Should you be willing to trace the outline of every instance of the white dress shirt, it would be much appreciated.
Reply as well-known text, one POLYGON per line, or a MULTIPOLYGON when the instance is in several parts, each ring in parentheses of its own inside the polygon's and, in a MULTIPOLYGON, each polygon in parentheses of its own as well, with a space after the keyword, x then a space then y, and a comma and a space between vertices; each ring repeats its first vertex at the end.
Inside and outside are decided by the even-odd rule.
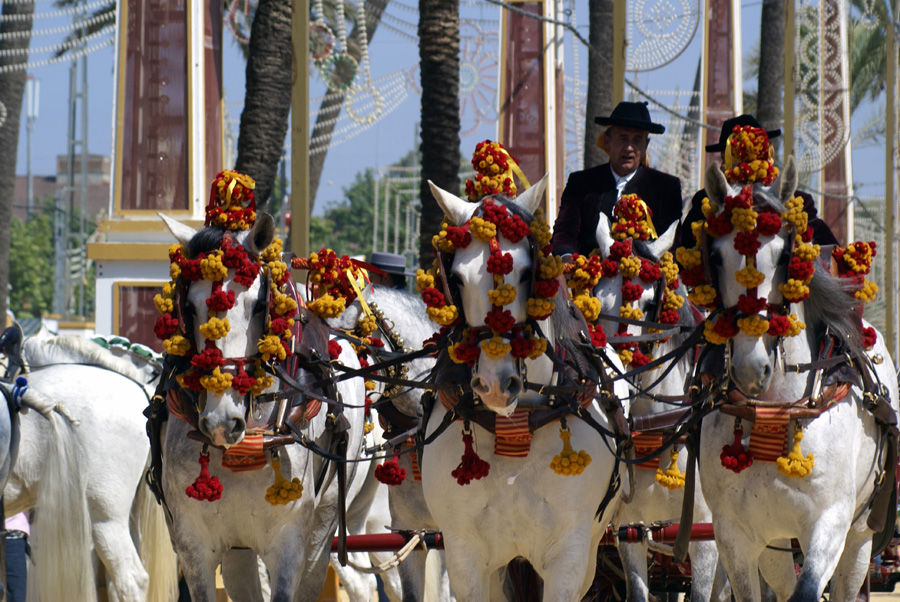
POLYGON ((616 182, 617 194, 617 201, 621 198, 624 189, 630 180, 635 174, 637 170, 635 170, 628 174, 624 176, 619 176, 612 168, 610 163, 610 169, 613 176, 616 182))

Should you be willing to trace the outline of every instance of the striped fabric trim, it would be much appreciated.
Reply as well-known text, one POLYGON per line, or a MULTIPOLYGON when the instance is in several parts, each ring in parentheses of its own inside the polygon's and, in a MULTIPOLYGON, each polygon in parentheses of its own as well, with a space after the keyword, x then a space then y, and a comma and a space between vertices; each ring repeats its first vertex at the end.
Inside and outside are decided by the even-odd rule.
POLYGON ((515 410, 511 416, 505 417, 498 414, 495 418, 495 439, 494 454, 509 457, 527 457, 533 435, 530 431, 529 422, 530 410, 520 408, 515 410))
POLYGON ((755 411, 755 420, 751 432, 749 444, 749 449, 753 454, 754 461, 773 462, 779 457, 785 455, 787 450, 788 426, 790 420, 789 407, 770 407, 756 406, 755 411))
MULTIPOLYGON (((418 463, 418 455, 416 451, 411 451, 409 455, 411 462, 411 468, 414 480, 417 481, 421 481, 421 475, 418 463)), ((407 448, 416 448, 415 440, 412 436, 407 439, 404 445, 407 448)))
POLYGON ((174 390, 170 390, 167 395, 167 404, 169 413, 177 418, 188 421, 181 402, 182 398, 180 391, 174 390))
MULTIPOLYGON (((632 438, 634 445, 636 457, 646 456, 658 450, 662 447, 663 437, 662 433, 654 431, 649 431, 645 432, 636 432, 632 433, 632 438)), ((655 470, 659 468, 659 456, 645 462, 634 465, 638 468, 648 470, 655 470)))
POLYGON ((223 453, 222 466, 236 472, 241 472, 255 470, 262 468, 267 464, 267 459, 265 451, 263 449, 263 437, 262 433, 250 433, 248 432, 241 442, 231 447, 223 453))
POLYGON ((459 400, 452 392, 445 390, 438 390, 437 396, 439 400, 446 410, 450 410, 454 408, 457 404, 459 400))

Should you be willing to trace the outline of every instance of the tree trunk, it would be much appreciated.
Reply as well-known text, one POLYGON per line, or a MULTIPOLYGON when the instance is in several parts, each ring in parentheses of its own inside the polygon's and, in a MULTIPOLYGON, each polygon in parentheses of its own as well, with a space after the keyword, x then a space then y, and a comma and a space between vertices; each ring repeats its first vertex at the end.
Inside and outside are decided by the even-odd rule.
POLYGON ((459 194, 460 141, 459 64, 460 59, 459 0, 419 0, 419 24, 418 29, 420 54, 421 100, 421 181, 420 192, 422 211, 419 263, 424 267, 430 266, 433 258, 431 239, 438 232, 443 215, 430 190, 428 180, 454 194, 459 194))
POLYGON ((594 118, 598 116, 607 116, 613 111, 613 73, 612 64, 614 52, 613 45, 613 20, 614 0, 589 0, 589 43, 609 60, 606 62, 592 52, 588 53, 588 74, 584 148, 584 168, 595 166, 608 160, 606 153, 596 145, 597 137, 604 128, 594 123, 594 118))
MULTIPOLYGON (((311 135, 311 139, 321 138, 324 149, 310 156, 309 177, 309 189, 310 211, 313 210, 325 160, 327 155, 327 147, 330 142, 345 97, 345 93, 331 93, 326 96, 321 103, 311 135)), ((366 30, 368 41, 372 39, 380 21, 388 0, 367 0, 365 4, 366 24, 366 30)), ((348 52, 357 62, 361 59, 360 32, 357 25, 351 32, 348 38, 348 52)), ((350 81, 342 81, 346 84, 350 81)))
MULTIPOLYGON (((762 9, 760 31, 761 38, 759 71, 757 92, 758 100, 757 119, 766 130, 770 130, 782 127, 783 113, 784 58, 785 8, 785 0, 764 0, 762 9)), ((780 139, 776 138, 773 142, 776 146, 780 139)))
MULTIPOLYGON (((244 107, 241 117, 238 142, 238 153, 235 169, 248 174, 256 180, 255 198, 260 211, 264 208, 272 192, 278 165, 284 146, 291 103, 291 28, 292 0, 259 0, 251 31, 249 56, 246 71, 246 86, 244 107)), ((296 116, 306 120, 307 116, 296 116)))
MULTIPOLYGON (((26 77, 26 71, 23 69, 0 73, 0 101, 6 109, 6 120, 0 127, 0 148, 6 156, 0 162, 0 315, 5 322, 9 276, 10 234, 19 132, 26 77)), ((5 19, 0 22, 0 68, 28 61, 27 53, 9 56, 4 51, 16 49, 28 49, 34 19, 24 19, 5 19), (23 32, 22 37, 8 37, 8 33, 23 32)), ((34 15, 34 2, 25 3, 3 3, 1 12, 4 17, 15 15, 34 15)))

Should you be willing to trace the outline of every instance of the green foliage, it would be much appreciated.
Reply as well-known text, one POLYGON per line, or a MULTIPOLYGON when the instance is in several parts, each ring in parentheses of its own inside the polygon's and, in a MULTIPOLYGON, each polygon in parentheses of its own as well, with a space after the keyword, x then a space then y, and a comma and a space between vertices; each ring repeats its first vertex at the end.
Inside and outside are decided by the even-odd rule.
POLYGON ((10 295, 10 308, 18 318, 33 317, 40 317, 42 313, 48 313, 52 310, 53 292, 53 227, 52 212, 38 212, 30 221, 26 222, 14 217, 10 227, 11 235, 9 269, 10 295))

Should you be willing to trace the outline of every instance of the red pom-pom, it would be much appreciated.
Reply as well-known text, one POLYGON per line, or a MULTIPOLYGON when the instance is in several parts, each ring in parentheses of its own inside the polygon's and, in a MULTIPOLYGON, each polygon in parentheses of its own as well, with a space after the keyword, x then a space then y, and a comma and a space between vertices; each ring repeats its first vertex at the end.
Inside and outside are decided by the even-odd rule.
POLYGON ((605 347, 607 344, 607 337, 602 325, 599 324, 595 325, 589 324, 588 326, 592 343, 594 347, 605 347))
POLYGON ((533 292, 535 296, 546 299, 555 297, 558 291, 559 285, 559 280, 554 278, 550 280, 535 280, 533 292))
POLYGON ((446 237, 456 249, 466 248, 471 242, 472 238, 468 228, 468 224, 459 227, 453 226, 447 226, 447 235, 446 237))
POLYGON ((623 302, 632 302, 640 299, 644 292, 644 288, 638 284, 630 282, 625 282, 621 288, 623 298, 623 302))
POLYGON ((237 391, 242 395, 246 395, 251 388, 255 386, 257 382, 256 378, 247 374, 242 365, 241 365, 237 374, 234 375, 232 379, 232 388, 237 391))
POLYGON ((650 362, 650 358, 645 355, 639 350, 635 349, 632 354, 631 368, 638 368, 650 362))
POLYGON ((481 479, 489 474, 490 467, 489 463, 481 459, 474 450, 473 443, 473 436, 471 432, 463 432, 463 439, 465 448, 459 464, 456 469, 451 472, 451 476, 457 479, 459 485, 467 485, 473 480, 481 479))
MULTIPOLYGON (((209 311, 214 312, 225 312, 233 308, 235 300, 235 293, 233 290, 225 291, 219 288, 219 290, 215 290, 206 301, 209 311)), ((222 283, 216 283, 220 285, 222 283)))
POLYGON ((335 340, 328 340, 328 347, 329 355, 332 360, 337 359, 341 355, 342 349, 341 345, 335 340))
POLYGON ((492 309, 487 314, 485 318, 485 323, 494 333, 504 333, 510 330, 515 325, 516 320, 509 310, 492 309))
POLYGON ((769 319, 769 327, 767 334, 771 336, 783 336, 789 330, 791 323, 787 316, 779 315, 772 315, 769 319))
POLYGON ((757 252, 761 245, 758 239, 758 232, 754 231, 749 232, 738 232, 734 239, 734 247, 740 255, 747 256, 753 255, 757 252))
POLYGON ((289 318, 285 317, 280 317, 271 320, 271 325, 270 327, 272 334, 279 335, 279 336, 289 329, 291 325, 290 326, 289 318))
POLYGON ((865 349, 869 349, 874 346, 877 341, 877 333, 873 327, 866 327, 862 329, 863 339, 863 346, 865 349))
POLYGON ((740 312, 746 315, 751 315, 756 314, 764 309, 767 303, 766 299, 758 298, 755 296, 740 294, 737 306, 740 312))
POLYGON ((693 287, 703 284, 706 280, 705 272, 702 264, 689 269, 684 269, 680 272, 682 280, 686 286, 693 287))
POLYGON ((734 441, 729 445, 723 446, 720 458, 723 467, 738 473, 739 473, 753 464, 753 455, 751 451, 743 447, 741 440, 743 433, 743 428, 734 428, 734 441))
POLYGON ((199 461, 201 468, 200 474, 191 485, 188 486, 185 491, 187 496, 200 501, 213 501, 218 500, 221 496, 223 488, 218 478, 214 476, 210 476, 208 468, 209 462, 209 456, 201 454, 199 461))
POLYGON ((185 260, 180 263, 181 273, 181 277, 189 281, 194 282, 201 279, 202 275, 200 264, 201 260, 199 259, 195 259, 191 260, 185 260))
POLYGON ((732 232, 733 228, 730 212, 726 212, 718 215, 712 215, 707 218, 706 223, 707 232, 714 237, 719 237, 724 236, 732 232))
POLYGON ((499 224, 499 228, 502 235, 508 240, 513 243, 517 243, 530 234, 530 230, 529 225, 524 222, 519 216, 511 215, 499 224))
POLYGON ((607 258, 602 261, 600 265, 602 276, 605 278, 611 278, 615 276, 618 272, 619 268, 618 262, 610 258, 607 258))
POLYGON ((195 355, 191 360, 191 364, 200 370, 206 372, 211 372, 214 368, 223 366, 225 363, 220 350, 214 346, 206 347, 201 353, 195 355))
POLYGON ((815 267, 813 262, 801 260, 799 257, 792 257, 788 269, 789 277, 804 282, 812 277, 815 271, 815 267))
POLYGON ((177 331, 179 320, 167 312, 158 318, 153 330, 158 339, 165 340, 177 331))
POLYGON ((783 225, 782 219, 777 213, 770 211, 764 211, 759 214, 757 220, 757 230, 760 235, 769 236, 777 234, 781 229, 783 225))
POLYGON ((640 279, 648 283, 654 282, 663 276, 659 265, 646 259, 641 259, 641 266, 639 274, 640 279))
POLYGON ((445 299, 443 293, 432 287, 428 287, 421 291, 421 297, 426 306, 432 308, 443 307, 445 303, 445 299))
POLYGON ((623 258, 632 254, 632 238, 627 238, 621 241, 617 241, 612 244, 610 248, 609 258, 617 262, 623 258))
POLYGON ((677 324, 679 320, 679 315, 677 311, 673 310, 663 310, 660 314, 659 318, 659 322, 663 324, 677 324))
POLYGON ((377 466, 374 471, 375 478, 380 482, 389 486, 397 486, 401 484, 405 478, 406 474, 406 470, 400 467, 396 457, 394 457, 377 466))
POLYGON ((720 336, 726 338, 730 338, 735 336, 739 333, 739 328, 737 325, 735 317, 733 314, 722 314, 716 321, 714 325, 714 332, 720 336))
POLYGON ((527 358, 531 353, 536 345, 534 339, 518 336, 509 340, 511 347, 511 354, 514 358, 521 359, 527 358))
POLYGON ((512 271, 513 263, 511 254, 507 253, 501 253, 498 248, 496 251, 492 251, 487 262, 487 272, 491 274, 507 275, 512 271))

